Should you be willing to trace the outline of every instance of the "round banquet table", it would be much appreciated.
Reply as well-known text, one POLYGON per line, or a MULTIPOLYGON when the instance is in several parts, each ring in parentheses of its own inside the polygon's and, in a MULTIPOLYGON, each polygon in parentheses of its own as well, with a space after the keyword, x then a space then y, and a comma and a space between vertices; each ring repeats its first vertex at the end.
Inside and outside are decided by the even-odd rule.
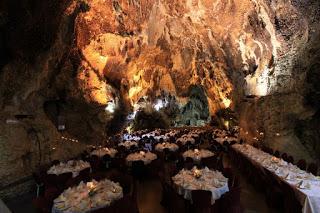
POLYGON ((118 146, 123 146, 127 149, 130 149, 132 146, 137 147, 138 147, 138 143, 134 141, 125 141, 120 143, 119 142, 118 146))
POLYGON ((47 174, 54 174, 58 175, 71 172, 73 177, 75 177, 79 175, 79 172, 87 168, 89 168, 91 167, 89 163, 81 160, 77 161, 73 160, 71 160, 65 163, 61 163, 57 165, 53 165, 47 172, 47 174))
POLYGON ((105 179, 98 182, 94 180, 91 182, 84 183, 82 182, 77 186, 69 188, 62 193, 59 197, 54 200, 54 204, 52 208, 52 213, 82 213, 91 211, 109 206, 113 202, 122 198, 123 196, 123 191, 121 186, 117 183, 111 181, 107 179, 105 179))
POLYGON ((178 193, 186 199, 191 200, 192 196, 191 194, 192 190, 204 190, 212 192, 211 200, 211 204, 214 204, 215 200, 219 199, 223 194, 229 191, 228 184, 228 179, 222 175, 219 171, 210 170, 206 167, 203 169, 198 170, 195 166, 192 170, 186 170, 182 169, 179 173, 172 178, 178 193), (197 178, 196 174, 200 174, 197 178))
POLYGON ((179 148, 177 144, 171 143, 159 143, 155 146, 155 150, 161 152, 166 148, 167 148, 171 151, 177 151, 179 148))
POLYGON ((190 136, 191 137, 181 137, 177 139, 177 143, 181 143, 182 145, 186 145, 189 141, 191 144, 195 144, 195 139, 190 136))
POLYGON ((183 157, 186 159, 188 157, 192 158, 195 162, 200 162, 202 158, 207 158, 215 155, 214 154, 214 153, 208 150, 204 149, 199 149, 201 150, 195 149, 193 150, 187 150, 187 151, 183 153, 183 157))
POLYGON ((141 151, 139 152, 137 152, 129 154, 126 158, 126 160, 129 165, 134 161, 139 161, 139 160, 143 161, 145 165, 150 164, 153 160, 157 159, 157 155, 151 152, 147 152, 141 151))
POLYGON ((95 150, 94 150, 89 154, 94 155, 95 155, 99 157, 103 157, 103 156, 108 154, 110 157, 114 158, 117 152, 117 150, 112 148, 108 148, 104 147, 106 148, 102 148, 95 150))

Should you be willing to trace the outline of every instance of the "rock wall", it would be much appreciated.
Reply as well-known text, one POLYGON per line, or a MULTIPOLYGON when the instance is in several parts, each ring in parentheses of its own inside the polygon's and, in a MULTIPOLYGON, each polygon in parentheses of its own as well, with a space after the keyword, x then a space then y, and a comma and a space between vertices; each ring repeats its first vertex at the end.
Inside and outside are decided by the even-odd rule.
POLYGON ((313 1, 279 1, 271 4, 275 14, 274 19, 275 32, 279 39, 281 46, 278 51, 278 56, 273 63, 273 71, 267 72, 267 95, 253 100, 244 99, 239 105, 242 126, 244 127, 244 133, 249 131, 249 135, 243 134, 249 141, 254 141, 262 131, 264 135, 264 143, 269 146, 282 152, 286 152, 293 156, 296 160, 303 158, 309 161, 319 161, 319 148, 320 144, 319 133, 319 118, 318 120, 319 108, 318 99, 319 89, 314 82, 318 82, 320 77, 318 64, 319 58, 319 23, 320 17, 319 2, 313 1))
POLYGON ((74 20, 80 10, 78 6, 71 7, 66 1, 34 1, 34 5, 27 1, 1 1, 1 30, 5 47, 0 52, 5 51, 8 61, 2 61, 0 73, 0 173, 0 197, 5 198, 21 194, 33 186, 31 174, 40 166, 48 163, 55 159, 68 159, 83 151, 84 145, 77 142, 75 138, 65 133, 58 132, 56 125, 49 118, 44 109, 45 102, 49 100, 62 100, 60 87, 63 82, 63 76, 58 80, 59 73, 64 72, 64 83, 73 84, 72 74, 73 70, 63 66, 70 51, 70 47, 73 40, 73 28, 74 20), (62 135, 68 138, 72 138, 74 141, 61 139, 62 135), (59 81, 60 85, 54 81, 59 81))
MULTIPOLYGON (((27 189, 29 185, 22 183, 29 180, 33 170, 55 158, 67 159, 76 155, 89 143, 102 143, 106 134, 113 134, 121 129, 128 114, 132 113, 141 98, 156 101, 162 91, 172 94, 180 105, 186 108, 192 103, 192 107, 205 109, 201 118, 225 108, 231 108, 239 114, 242 135, 252 142, 263 132, 264 144, 293 155, 296 159, 304 157, 309 161, 319 159, 319 73, 320 4, 317 0, 299 1, 243 0, 239 1, 199 0, 92 0, 57 1, 41 0, 26 1, 5 0, 0 2, 0 177, 0 196, 9 196, 27 189), (188 90, 195 85, 203 87, 206 101, 191 98, 188 90), (62 133, 56 129, 61 123, 67 127, 62 133), (256 98, 245 98, 252 95, 256 98)), ((190 109, 187 115, 195 116, 190 109)))

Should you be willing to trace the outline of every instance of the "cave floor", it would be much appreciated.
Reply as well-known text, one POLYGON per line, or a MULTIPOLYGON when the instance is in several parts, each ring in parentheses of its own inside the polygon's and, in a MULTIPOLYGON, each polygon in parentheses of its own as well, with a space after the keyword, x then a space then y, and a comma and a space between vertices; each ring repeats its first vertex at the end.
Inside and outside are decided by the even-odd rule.
MULTIPOLYGON (((160 191, 162 191, 160 182, 156 178, 151 180, 146 180, 143 182, 138 183, 138 204, 140 213, 164 213, 167 211, 160 205, 161 195, 160 191)), ((271 209, 267 206, 265 198, 263 194, 256 191, 253 186, 249 183, 244 176, 235 169, 234 169, 235 173, 239 176, 241 183, 242 192, 241 193, 241 202, 243 209, 245 213, 276 213, 281 211, 275 209, 271 209)), ((34 213, 36 212, 32 205, 32 200, 36 193, 29 193, 22 195, 18 198, 6 201, 5 202, 6 204, 13 213, 34 213)), ((224 160, 224 166, 234 168, 228 159, 226 157, 224 160)))

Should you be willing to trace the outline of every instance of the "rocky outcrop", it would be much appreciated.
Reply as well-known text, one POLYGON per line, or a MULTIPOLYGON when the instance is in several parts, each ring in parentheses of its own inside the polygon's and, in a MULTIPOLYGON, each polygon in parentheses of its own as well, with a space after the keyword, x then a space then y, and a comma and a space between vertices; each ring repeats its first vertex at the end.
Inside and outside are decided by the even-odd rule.
POLYGON ((320 6, 318 1, 279 1, 257 0, 226 1, 198 0, 124 0, 48 1, 44 0, 26 1, 5 0, 0 3, 0 151, 0 192, 7 195, 7 186, 29 176, 39 164, 44 164, 55 158, 69 158, 80 152, 86 144, 103 142, 106 134, 112 134, 122 129, 128 115, 138 108, 140 100, 147 100, 156 106, 163 91, 172 97, 172 108, 163 109, 175 123, 188 124, 201 124, 217 112, 229 107, 238 113, 243 136, 250 142, 263 135, 264 144, 293 155, 296 159, 303 158, 314 161, 319 155, 319 85, 319 34, 320 6), (202 91, 193 96, 189 91, 196 84, 202 91), (66 125, 66 131, 60 132, 57 128, 59 124, 66 125), (71 140, 61 140, 61 136, 71 140))

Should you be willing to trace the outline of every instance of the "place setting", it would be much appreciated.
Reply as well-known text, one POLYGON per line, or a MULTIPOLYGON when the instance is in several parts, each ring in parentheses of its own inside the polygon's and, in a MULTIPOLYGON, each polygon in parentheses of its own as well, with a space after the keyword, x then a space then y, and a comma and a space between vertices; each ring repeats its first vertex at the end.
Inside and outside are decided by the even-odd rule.
POLYGON ((191 200, 191 190, 204 190, 211 191, 212 195, 212 199, 211 203, 213 204, 215 200, 219 199, 223 194, 229 191, 228 184, 228 179, 223 176, 221 172, 210 170, 206 167, 203 169, 198 169, 197 167, 193 167, 191 170, 187 170, 183 169, 176 175, 172 179, 177 189, 179 194, 183 195, 185 199, 191 200))
POLYGON ((60 163, 49 168, 49 169, 47 172, 47 174, 53 174, 58 175, 71 172, 73 177, 75 177, 79 175, 79 172, 87 168, 89 168, 91 167, 89 162, 87 162, 80 160, 70 160, 66 162, 60 162, 60 163))
POLYGON ((144 162, 145 165, 150 164, 153 160, 157 159, 157 155, 151 152, 147 151, 140 151, 138 152, 133 153, 129 154, 126 158, 126 161, 130 164, 134 161, 140 161, 140 160, 144 162))
POLYGON ((194 161, 199 162, 202 160, 200 159, 211 157, 215 155, 214 153, 209 150, 203 149, 192 149, 185 151, 183 154, 184 159, 186 159, 188 157, 193 159, 194 161))
POLYGON ((107 179, 103 179, 105 180, 97 181, 93 180, 86 183, 82 182, 77 186, 67 189, 53 201, 54 204, 52 209, 52 213, 68 213, 70 212, 75 213, 88 212, 111 205, 111 203, 122 198, 123 196, 122 187, 117 183, 111 181, 107 179))

